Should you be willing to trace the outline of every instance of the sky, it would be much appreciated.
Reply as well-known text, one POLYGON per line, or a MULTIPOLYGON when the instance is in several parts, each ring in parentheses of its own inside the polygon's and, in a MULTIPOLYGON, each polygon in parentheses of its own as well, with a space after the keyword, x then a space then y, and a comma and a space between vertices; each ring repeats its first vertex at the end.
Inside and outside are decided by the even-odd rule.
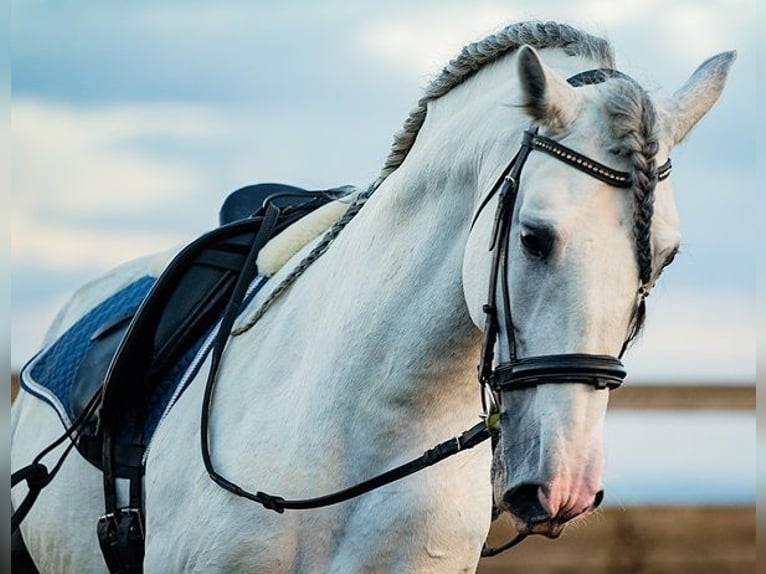
POLYGON ((610 38, 616 50, 618 66, 660 96, 672 94, 709 55, 736 48, 739 56, 720 102, 673 154, 673 180, 682 223, 682 251, 649 299, 647 328, 639 345, 626 358, 630 380, 645 383, 753 383, 755 378, 755 153, 756 53, 755 0, 641 0, 632 2, 533 0, 459 2, 440 0, 372 2, 204 2, 200 1, 60 2, 30 0, 14 3, 12 15, 12 130, 11 361, 18 368, 34 353, 55 313, 78 286, 125 260, 188 241, 216 225, 218 207, 228 192, 253 182, 278 181, 314 188, 346 184, 367 185, 378 173, 393 137, 430 78, 465 44, 521 19, 556 19, 610 38))

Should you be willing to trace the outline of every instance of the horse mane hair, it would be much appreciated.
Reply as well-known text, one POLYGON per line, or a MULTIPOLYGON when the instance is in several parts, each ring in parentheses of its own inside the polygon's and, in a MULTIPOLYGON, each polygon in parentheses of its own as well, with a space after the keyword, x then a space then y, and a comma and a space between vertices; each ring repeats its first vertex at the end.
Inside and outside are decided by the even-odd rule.
MULTIPOLYGON (((535 48, 559 48, 569 55, 594 59, 600 67, 614 68, 615 62, 612 48, 608 41, 564 24, 532 21, 513 24, 479 41, 466 45, 428 85, 399 132, 395 133, 393 145, 377 179, 366 193, 371 194, 394 171, 403 163, 425 120, 428 103, 440 97, 472 76, 485 65, 527 44, 535 48)), ((650 228, 653 213, 654 191, 657 182, 655 157, 658 149, 655 109, 647 93, 636 81, 614 80, 606 105, 610 120, 610 129, 620 153, 630 158, 634 198, 634 229, 639 276, 645 292, 651 287, 652 257, 650 228)))
POLYGON ((631 160, 631 175, 634 203, 634 231, 640 280, 647 291, 650 287, 652 280, 652 256, 650 228, 653 213, 654 191, 657 183, 656 156, 659 147, 656 128, 657 118, 655 109, 646 91, 633 80, 616 80, 606 101, 606 110, 610 119, 609 126, 612 135, 616 141, 616 151, 631 160))
POLYGON ((614 81, 606 101, 606 110, 610 119, 609 128, 616 145, 616 151, 630 159, 634 217, 633 228, 640 283, 639 294, 639 304, 634 315, 630 332, 624 348, 626 348, 637 339, 644 325, 646 312, 645 299, 654 283, 653 257, 651 231, 651 225, 654 208, 654 193, 657 183, 656 155, 659 147, 656 128, 657 116, 654 106, 646 91, 636 82, 630 79, 620 79, 614 81))
POLYGON ((402 164, 412 146, 419 131, 425 120, 428 103, 442 96, 474 75, 487 64, 495 61, 527 44, 537 49, 550 48, 559 48, 568 55, 595 59, 601 67, 608 68, 614 67, 614 58, 611 46, 607 41, 579 30, 571 26, 549 21, 547 22, 525 22, 513 24, 479 41, 468 44, 461 50, 460 54, 448 63, 438 75, 426 87, 424 93, 410 113, 400 131, 395 134, 393 145, 381 171, 372 187, 377 188, 386 178, 402 164))
MULTIPOLYGON (((527 44, 537 49, 558 48, 568 55, 593 59, 602 68, 615 68, 613 49, 609 42, 568 25, 551 22, 530 21, 513 24, 476 42, 466 45, 425 88, 424 93, 409 114, 402 127, 394 136, 392 147, 376 180, 364 191, 357 194, 354 202, 340 219, 334 223, 308 255, 289 273, 245 324, 233 331, 234 336, 247 331, 266 311, 277 298, 317 259, 326 252, 329 246, 386 178, 402 164, 413 145, 426 116, 428 103, 442 96, 474 75, 483 67, 527 44)), ((646 294, 651 286, 652 260, 650 228, 653 211, 654 191, 657 181, 655 156, 658 148, 655 126, 656 116, 651 100, 639 84, 631 80, 615 79, 606 106, 610 119, 610 129, 615 140, 617 149, 631 160, 631 172, 634 194, 636 253, 642 285, 641 292, 646 294)), ((637 319, 631 340, 636 336, 643 321, 642 316, 637 319)))

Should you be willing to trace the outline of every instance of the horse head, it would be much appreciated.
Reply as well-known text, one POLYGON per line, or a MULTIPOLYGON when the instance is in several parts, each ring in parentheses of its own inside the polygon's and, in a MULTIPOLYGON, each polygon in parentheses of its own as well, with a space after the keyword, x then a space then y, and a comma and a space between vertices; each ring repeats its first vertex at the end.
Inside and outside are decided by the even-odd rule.
MULTIPOLYGON (((505 229, 497 204, 504 198, 488 197, 486 187, 476 190, 475 219, 464 257, 463 284, 471 317, 478 327, 488 330, 487 309, 497 305, 497 338, 490 341, 495 365, 544 357, 606 356, 614 364, 641 327, 647 293, 677 252, 680 238, 679 222, 668 174, 670 151, 718 99, 735 53, 723 53, 704 62, 680 90, 668 99, 653 101, 637 81, 611 70, 598 70, 591 82, 572 82, 546 63, 542 54, 527 46, 519 50, 516 62, 517 77, 508 79, 517 87, 509 113, 522 111, 524 124, 534 126, 514 162, 522 162, 505 229), (504 235, 505 264, 493 267, 493 251, 500 249, 496 235, 499 224, 504 235), (492 291, 506 295, 487 303, 487 284, 492 291), (601 170, 614 179, 598 177, 601 170)), ((511 515, 519 532, 557 536, 568 522, 598 507, 603 497, 603 427, 610 390, 589 380, 571 382, 547 379, 543 383, 495 388, 488 401, 499 404, 500 430, 492 465, 493 494, 497 506, 511 515)), ((507 161, 518 147, 521 128, 498 142, 507 161), (513 151, 508 149, 509 137, 515 141, 513 151)), ((496 179, 498 165, 487 165, 496 179)))

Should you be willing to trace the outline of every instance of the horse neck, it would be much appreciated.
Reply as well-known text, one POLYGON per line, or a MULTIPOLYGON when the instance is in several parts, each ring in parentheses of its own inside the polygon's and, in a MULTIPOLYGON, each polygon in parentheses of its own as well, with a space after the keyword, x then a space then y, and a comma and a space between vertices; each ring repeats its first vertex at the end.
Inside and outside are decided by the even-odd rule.
MULTIPOLYGON (((460 156, 460 134, 453 134, 454 141, 432 141, 432 134, 424 132, 402 166, 385 181, 314 268, 312 278, 333 277, 330 291, 314 286, 327 296, 315 324, 335 325, 335 332, 316 333, 318 345, 331 336, 335 343, 327 348, 338 354, 334 363, 349 375, 334 378, 335 393, 324 387, 324 396, 351 396, 356 404, 396 404, 397 416, 408 416, 408 411, 422 410, 425 404, 434 416, 451 411, 454 419, 456 405, 466 409, 466 396, 479 397, 473 382, 480 334, 468 317, 461 277, 463 255, 473 209, 476 174, 473 158, 460 156)), ((473 419, 478 407, 471 401, 470 411, 473 419)), ((456 429, 465 424, 459 415, 456 429)))
MULTIPOLYGON (((455 400, 475 415, 473 402, 464 400, 467 391, 479 395, 469 382, 474 378, 480 334, 468 316, 462 282, 463 257, 475 205, 516 150, 515 137, 530 124, 520 111, 508 108, 515 100, 516 54, 510 54, 487 67, 443 97, 430 103, 425 121, 404 163, 384 181, 323 261, 327 267, 340 266, 344 269, 339 307, 349 321, 364 319, 364 341, 348 341, 349 349, 358 349, 361 360, 377 360, 386 376, 379 383, 386 391, 372 387, 370 399, 375 394, 408 397, 407 403, 417 410, 422 402, 453 409, 455 400), (348 262, 365 261, 352 269, 348 262)), ((541 56, 559 72, 569 75, 595 65, 593 61, 567 56, 557 50, 542 50, 541 56)), ((358 397, 358 388, 348 390, 358 397)))

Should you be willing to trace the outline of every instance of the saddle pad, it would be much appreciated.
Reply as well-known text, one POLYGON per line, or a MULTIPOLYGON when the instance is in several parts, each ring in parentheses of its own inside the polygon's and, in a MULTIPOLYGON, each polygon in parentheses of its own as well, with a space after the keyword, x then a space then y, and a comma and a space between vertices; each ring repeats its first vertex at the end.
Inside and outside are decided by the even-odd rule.
MULTIPOLYGON (((119 318, 135 311, 154 285, 156 278, 145 276, 128 285, 114 294, 87 313, 57 339, 34 357, 20 372, 20 385, 28 392, 50 405, 58 415, 65 427, 69 427, 75 417, 70 401, 70 392, 79 365, 87 351, 94 333, 119 318)), ((167 414, 197 373, 211 349, 218 329, 219 320, 184 353, 154 389, 145 406, 144 431, 144 444, 148 445, 158 424, 167 414)), ((266 277, 257 277, 250 285, 243 309, 266 282, 266 277)))
POLYGON ((145 276, 124 287, 88 312, 56 340, 36 355, 21 371, 20 384, 25 390, 49 404, 56 410, 64 425, 69 426, 74 416, 69 400, 71 388, 79 365, 88 350, 91 338, 102 326, 119 317, 136 310, 156 281, 155 277, 145 276))

